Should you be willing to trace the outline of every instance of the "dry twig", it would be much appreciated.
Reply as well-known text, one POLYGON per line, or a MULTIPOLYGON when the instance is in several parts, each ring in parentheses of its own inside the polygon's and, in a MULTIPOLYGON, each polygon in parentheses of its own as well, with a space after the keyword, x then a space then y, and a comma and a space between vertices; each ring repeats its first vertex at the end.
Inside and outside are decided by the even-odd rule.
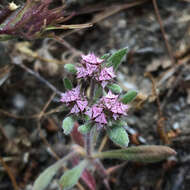
POLYGON ((19 187, 13 174, 11 170, 6 163, 6 161, 5 163, 3 159, 0 155, 0 162, 4 168, 8 175, 11 181, 14 188, 14 190, 19 190, 19 187))
POLYGON ((165 44, 170 58, 173 64, 175 64, 175 59, 173 55, 171 47, 166 36, 166 33, 164 29, 163 24, 159 11, 157 4, 157 0, 152 0, 153 5, 157 19, 159 23, 162 35, 164 39, 165 44))
POLYGON ((149 78, 151 80, 153 87, 152 85, 152 90, 154 95, 156 98, 156 100, 158 108, 158 114, 159 118, 157 122, 157 130, 160 137, 165 144, 169 144, 169 140, 167 134, 165 132, 164 125, 165 117, 163 117, 163 114, 161 109, 159 97, 156 90, 156 85, 155 81, 153 77, 150 73, 145 73, 145 76, 149 78))

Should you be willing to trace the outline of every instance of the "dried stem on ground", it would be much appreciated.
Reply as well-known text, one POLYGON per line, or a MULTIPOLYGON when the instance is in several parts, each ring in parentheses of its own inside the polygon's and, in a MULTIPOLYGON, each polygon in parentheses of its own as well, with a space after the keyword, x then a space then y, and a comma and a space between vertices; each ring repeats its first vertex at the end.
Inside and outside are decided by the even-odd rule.
POLYGON ((6 163, 6 161, 5 163, 3 159, 0 155, 0 162, 3 167, 7 173, 12 183, 14 190, 19 190, 20 189, 13 174, 11 170, 6 163))
POLYGON ((165 32, 163 24, 159 11, 157 4, 157 0, 152 0, 153 5, 157 19, 159 23, 161 31, 166 47, 170 58, 173 64, 175 64, 175 59, 172 52, 172 49, 166 36, 166 32, 165 32))
POLYGON ((169 140, 167 134, 166 134, 164 125, 165 117, 164 117, 161 109, 159 97, 157 93, 156 87, 156 83, 153 77, 150 73, 145 73, 145 76, 149 78, 151 80, 152 84, 152 89, 153 93, 156 98, 156 100, 158 108, 158 114, 157 129, 159 135, 162 140, 165 144, 169 144, 169 140))

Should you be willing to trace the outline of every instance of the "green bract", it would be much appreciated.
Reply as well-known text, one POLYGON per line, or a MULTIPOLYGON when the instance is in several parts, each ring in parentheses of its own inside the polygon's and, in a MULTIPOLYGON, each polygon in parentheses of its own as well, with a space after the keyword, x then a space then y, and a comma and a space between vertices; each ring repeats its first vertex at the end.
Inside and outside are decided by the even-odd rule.
POLYGON ((76 67, 74 66, 76 65, 70 64, 65 64, 64 67, 64 69, 68 72, 72 74, 75 74, 77 71, 76 67))
POLYGON ((91 123, 87 124, 86 124, 79 126, 78 131, 83 134, 88 134, 86 133, 90 132, 92 125, 91 123))
POLYGON ((65 78, 64 81, 64 85, 67 90, 71 90, 73 87, 71 81, 67 78, 65 78))
POLYGON ((122 99, 122 102, 125 104, 127 104, 131 102, 136 98, 137 94, 137 92, 133 90, 131 90, 125 94, 122 99))
POLYGON ((122 89, 119 85, 115 84, 109 84, 107 85, 108 89, 110 89, 113 93, 120 94, 122 91, 122 89))
POLYGON ((108 58, 107 60, 108 64, 107 62, 107 67, 113 66, 114 70, 117 70, 122 61, 122 60, 126 54, 128 49, 129 48, 125 48, 121 49, 117 51, 108 58))

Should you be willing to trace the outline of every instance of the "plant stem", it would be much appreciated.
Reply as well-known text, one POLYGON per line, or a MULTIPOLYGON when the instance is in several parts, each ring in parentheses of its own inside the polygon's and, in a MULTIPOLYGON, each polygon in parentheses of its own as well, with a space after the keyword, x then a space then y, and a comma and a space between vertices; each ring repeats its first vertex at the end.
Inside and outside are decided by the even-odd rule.
POLYGON ((91 136, 91 130, 90 132, 86 134, 85 139, 85 147, 87 156, 90 157, 91 155, 91 145, 92 147, 91 143, 92 145, 91 136))
POLYGON ((106 171, 106 170, 103 165, 99 159, 97 159, 93 161, 94 166, 95 164, 96 169, 99 174, 103 179, 103 181, 108 190, 111 190, 108 180, 108 175, 106 171))
MULTIPOLYGON (((92 147, 92 143, 94 132, 92 135, 92 130, 91 128, 90 132, 85 135, 85 143, 86 155, 89 157, 91 157, 92 147)), ((90 84, 90 98, 89 96, 90 102, 89 100, 90 104, 92 104, 94 99, 93 100, 94 96, 95 82, 93 79, 91 79, 90 84)))
POLYGON ((90 98, 89 96, 90 100, 90 104, 92 104, 94 99, 94 94, 95 86, 95 82, 92 78, 91 80, 90 87, 90 98))

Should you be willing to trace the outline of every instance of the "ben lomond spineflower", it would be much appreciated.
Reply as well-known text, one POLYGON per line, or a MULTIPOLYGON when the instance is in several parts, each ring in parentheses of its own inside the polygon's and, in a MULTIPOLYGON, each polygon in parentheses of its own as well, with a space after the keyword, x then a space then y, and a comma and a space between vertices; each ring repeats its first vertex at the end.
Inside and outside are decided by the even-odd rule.
MULTIPOLYGON (((113 80, 116 76, 112 66, 107 67, 105 60, 101 59, 94 54, 90 53, 81 57, 80 67, 76 67, 77 73, 77 77, 78 79, 82 78, 81 83, 86 83, 86 80, 96 83, 93 86, 90 82, 88 84, 92 85, 90 89, 91 89, 90 95, 93 97, 86 96, 83 94, 87 93, 87 90, 81 89, 79 88, 85 85, 76 86, 77 87, 62 94, 61 101, 65 103, 72 108, 70 113, 74 114, 81 113, 83 118, 89 117, 89 121, 96 124, 100 127, 107 126, 109 121, 113 121, 120 120, 123 116, 127 116, 127 112, 129 108, 129 106, 121 102, 120 95, 112 93, 112 91, 108 89, 109 85, 106 89, 106 84, 112 85, 113 80), (94 100, 94 92, 99 85, 103 86, 101 96, 94 100)), ((118 84, 114 86, 118 89, 118 84)))
POLYGON ((144 162, 155 162, 160 161, 168 157, 176 154, 176 152, 169 147, 159 146, 150 146, 144 145, 136 147, 128 147, 129 143, 129 138, 127 130, 131 129, 127 124, 123 116, 126 116, 129 107, 127 104, 131 102, 136 97, 137 93, 136 91, 129 91, 123 95, 119 85, 115 84, 111 79, 116 76, 114 75, 113 68, 116 70, 126 52, 126 48, 124 48, 109 57, 104 56, 105 60, 104 61, 98 58, 93 54, 83 55, 81 63, 82 67, 77 70, 81 71, 77 73, 76 66, 69 63, 64 65, 66 76, 68 73, 71 78, 71 74, 76 77, 76 72, 78 78, 85 78, 82 80, 74 81, 78 84, 74 89, 70 80, 65 76, 64 81, 64 86, 67 91, 61 95, 61 101, 67 105, 71 110, 69 114, 63 119, 62 126, 63 132, 66 136, 70 134, 75 144, 70 146, 71 148, 70 153, 47 169, 38 177, 33 186, 33 189, 47 189, 48 185, 58 170, 61 169, 62 165, 67 164, 67 166, 69 161, 73 167, 64 173, 59 180, 60 189, 73 189, 80 178, 87 185, 89 189, 97 189, 95 179, 90 172, 91 170, 96 171, 103 179, 106 189, 110 189, 107 172, 101 160, 102 159, 122 159, 127 161, 144 162), (97 144, 105 144, 104 139, 97 131, 99 129, 105 129, 106 135, 113 143, 121 147, 108 151, 102 151, 102 146, 97 146, 97 144), (100 81, 105 81, 110 83, 103 88, 102 89, 100 81), (82 73, 83 69, 86 73, 82 73))

